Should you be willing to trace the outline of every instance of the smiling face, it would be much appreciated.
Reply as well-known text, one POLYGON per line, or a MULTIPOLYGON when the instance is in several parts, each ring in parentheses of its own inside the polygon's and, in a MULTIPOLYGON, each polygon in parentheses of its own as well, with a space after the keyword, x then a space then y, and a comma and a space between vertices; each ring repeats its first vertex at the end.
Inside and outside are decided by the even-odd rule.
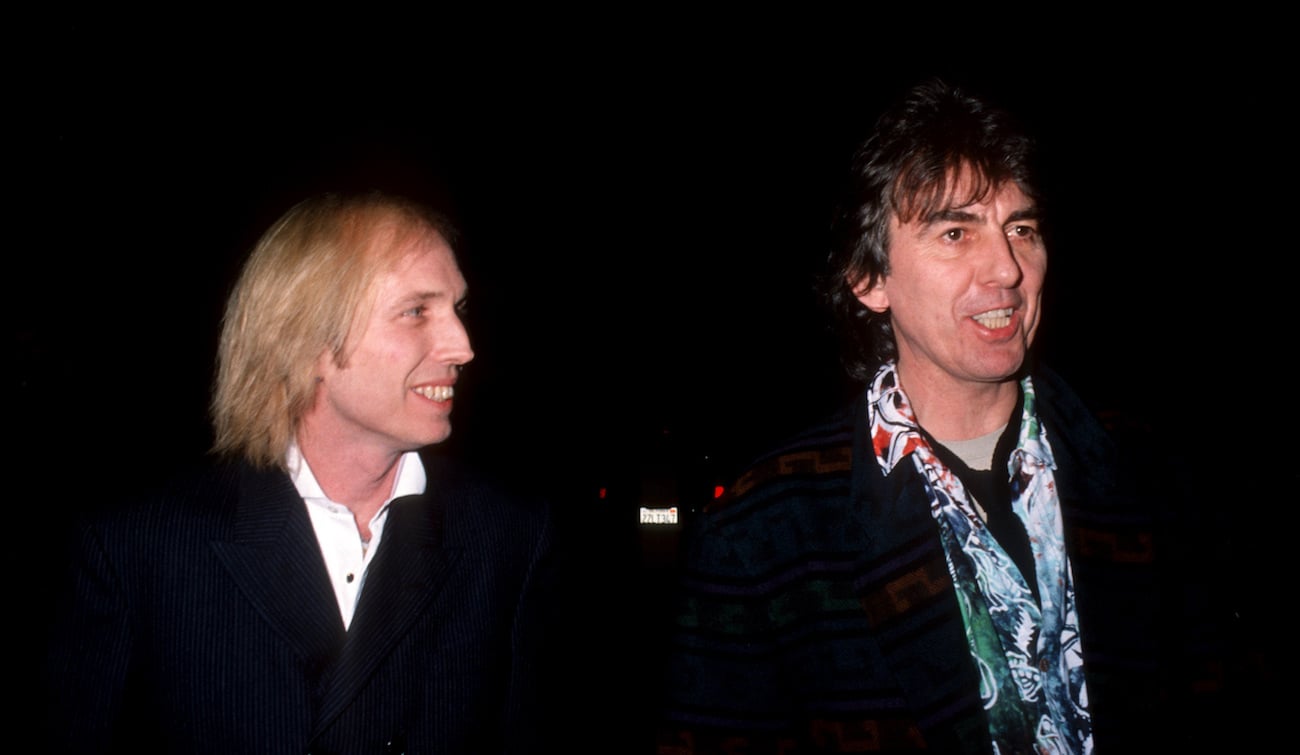
POLYGON ((467 289, 450 247, 435 230, 403 239, 406 246, 372 282, 368 312, 364 307, 354 328, 358 334, 342 365, 337 363, 328 349, 318 359, 319 386, 308 419, 314 431, 326 436, 338 447, 355 449, 357 454, 372 452, 395 455, 445 440, 451 432, 450 418, 454 388, 461 367, 474 357, 460 313, 467 289))
MULTIPOLYGON (((872 311, 889 313, 897 347, 899 376, 906 387, 945 392, 951 396, 970 395, 969 389, 1011 380, 1022 366, 1039 322, 1040 302, 1047 261, 1035 205, 1014 182, 1008 181, 975 202, 959 207, 950 207, 904 222, 892 216, 889 229, 888 273, 869 290, 858 292, 860 301, 872 311)), ((958 179, 951 196, 969 198, 971 186, 969 176, 958 179)))

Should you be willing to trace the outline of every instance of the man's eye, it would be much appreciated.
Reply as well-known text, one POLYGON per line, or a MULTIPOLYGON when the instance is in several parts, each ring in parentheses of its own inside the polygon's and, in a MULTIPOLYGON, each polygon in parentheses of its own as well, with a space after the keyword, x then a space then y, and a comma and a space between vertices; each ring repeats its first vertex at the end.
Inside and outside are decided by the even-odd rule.
POLYGON ((404 316, 418 317, 422 316, 426 313, 427 309, 424 305, 420 305, 411 308, 403 312, 404 316))
POLYGON ((1009 235, 1016 238, 1032 238, 1037 233, 1037 229, 1033 226, 1029 225, 1015 225, 1010 230, 1009 235))
POLYGON ((960 241, 964 236, 964 230, 960 228, 954 228, 944 232, 943 237, 946 241, 953 242, 960 241))

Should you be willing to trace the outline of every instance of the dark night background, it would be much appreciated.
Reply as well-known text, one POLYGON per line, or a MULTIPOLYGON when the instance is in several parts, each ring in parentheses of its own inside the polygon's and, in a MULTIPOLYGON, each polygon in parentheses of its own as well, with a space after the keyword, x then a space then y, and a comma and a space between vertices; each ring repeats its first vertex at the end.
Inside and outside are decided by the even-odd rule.
MULTIPOLYGON (((1218 42, 1190 37, 1155 51, 1140 31, 1072 46, 1042 39, 997 55, 925 54, 923 38, 885 50, 874 34, 853 34, 848 18, 801 26, 776 17, 710 26, 646 19, 611 24, 599 37, 555 17, 544 30, 526 23, 464 35, 457 26, 387 37, 403 24, 361 26, 285 46, 296 30, 204 36, 109 32, 87 19, 40 33, 46 67, 17 83, 18 166, 11 179, 8 331, 11 464, 32 548, 67 511, 65 492, 146 488, 208 446, 206 408, 221 307, 246 252, 269 223, 308 192, 372 186, 414 194, 447 209, 463 232, 458 250, 472 293, 470 328, 477 356, 458 387, 455 435, 447 447, 515 486, 553 497, 567 526, 569 556, 589 581, 573 590, 575 666, 601 665, 586 681, 607 686, 589 700, 614 726, 634 720, 664 616, 665 555, 635 526, 636 506, 667 488, 689 505, 770 443, 837 405, 848 392, 810 282, 824 254, 830 205, 851 151, 885 103, 925 75, 940 74, 1013 109, 1041 140, 1053 234, 1041 353, 1099 409, 1117 409, 1170 440, 1170 448, 1210 474, 1244 458, 1219 423, 1249 423, 1242 442, 1273 444, 1270 423, 1293 428, 1290 367, 1273 358, 1295 320, 1281 295, 1288 226, 1265 185, 1281 175, 1280 63, 1252 45, 1231 54, 1218 42), (1271 422, 1231 418, 1236 406, 1271 422)), ((1294 441, 1271 456, 1273 493, 1295 505, 1294 441)), ((1276 516, 1253 494, 1225 505, 1235 529, 1276 516)), ((1251 608, 1267 584, 1238 585, 1251 608)))

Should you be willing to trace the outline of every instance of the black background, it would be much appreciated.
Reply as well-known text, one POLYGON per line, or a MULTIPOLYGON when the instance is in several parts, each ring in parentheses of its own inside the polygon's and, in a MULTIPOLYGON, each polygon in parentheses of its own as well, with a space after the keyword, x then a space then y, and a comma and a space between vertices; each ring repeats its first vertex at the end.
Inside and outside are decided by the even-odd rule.
MULTIPOLYGON (((977 30, 964 23, 908 25, 868 17, 668 17, 628 17, 336 18, 323 27, 258 19, 46 19, 29 30, 30 54, 14 60, 7 285, 12 474, 36 537, 68 508, 64 493, 131 491, 152 484, 208 447, 206 411, 220 311, 244 257, 264 228, 299 198, 322 189, 376 187, 411 193, 447 209, 463 232, 458 250, 471 290, 471 333, 477 355, 457 391, 456 430, 448 446, 513 484, 542 491, 568 511, 574 560, 588 564, 595 596, 611 596, 609 624, 580 634, 617 637, 601 652, 620 653, 654 637, 661 600, 629 518, 656 475, 697 483, 724 480, 753 453, 838 404, 848 391, 810 285, 823 255, 831 202, 851 150, 886 103, 922 77, 936 73, 1005 105, 1024 119, 1043 145, 1053 234, 1040 352, 1092 402, 1148 424, 1226 489, 1241 490, 1225 473, 1265 448, 1270 462, 1249 475, 1281 491, 1295 490, 1294 443, 1277 440, 1295 421, 1290 372, 1289 229, 1281 198, 1292 178, 1281 53, 1247 28, 1185 29, 1109 24, 1045 34, 1019 19, 977 30), (623 508, 600 510, 600 486, 623 508)), ((1252 493, 1227 502, 1238 527, 1277 515, 1252 493)))
POLYGON ((1090 398, 1164 421, 1179 421, 1213 366, 1246 368, 1234 346, 1271 332, 1280 304, 1269 296, 1283 268, 1261 221, 1273 200, 1262 184, 1278 167, 1282 106, 1271 89, 1272 64, 1185 42, 1158 53, 1126 38, 1075 46, 1045 39, 997 54, 927 54, 897 42, 888 52, 832 23, 787 29, 769 18, 751 35, 693 32, 688 27, 629 25, 591 37, 550 18, 552 33, 457 37, 449 28, 414 46, 421 35, 379 36, 402 26, 397 19, 306 43, 271 34, 150 37, 73 23, 46 58, 58 66, 30 84, 14 119, 22 130, 9 276, 12 398, 37 459, 60 447, 103 452, 105 465, 130 475, 202 450, 208 441, 205 411, 220 310, 244 256, 264 227, 300 197, 324 189, 375 186, 413 193, 448 209, 464 233, 458 250, 471 285, 476 359, 462 387, 455 444, 579 468, 646 435, 672 435, 737 460, 837 403, 842 394, 833 341, 810 290, 824 252, 830 204, 851 150, 885 102, 925 75, 940 74, 1010 107, 1042 142, 1055 235, 1041 351, 1090 398))

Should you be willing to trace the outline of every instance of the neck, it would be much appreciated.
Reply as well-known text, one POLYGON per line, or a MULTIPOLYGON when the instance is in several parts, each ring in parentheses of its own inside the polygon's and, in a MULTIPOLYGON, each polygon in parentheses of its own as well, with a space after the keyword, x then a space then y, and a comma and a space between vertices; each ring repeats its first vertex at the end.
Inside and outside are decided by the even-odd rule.
POLYGON ((900 364, 898 370, 900 384, 907 396, 919 425, 939 441, 963 441, 981 437, 997 430, 1006 424, 1019 398, 1019 381, 1012 379, 999 382, 973 383, 951 380, 935 380, 909 372, 900 364))
POLYGON ((329 499, 345 506, 352 512, 362 539, 370 540, 369 523, 391 493, 394 485, 400 453, 367 453, 353 447, 344 447, 314 433, 305 425, 298 434, 297 441, 301 452, 321 488, 329 499))

